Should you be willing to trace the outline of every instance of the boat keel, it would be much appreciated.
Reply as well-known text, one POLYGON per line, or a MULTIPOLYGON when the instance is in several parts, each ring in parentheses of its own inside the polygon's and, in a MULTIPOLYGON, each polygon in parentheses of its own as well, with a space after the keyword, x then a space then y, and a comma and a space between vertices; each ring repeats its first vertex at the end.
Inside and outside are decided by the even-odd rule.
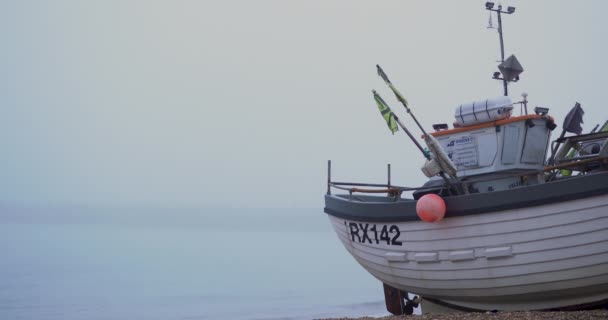
POLYGON ((389 312, 394 315, 409 315, 413 314, 414 308, 418 307, 419 303, 419 297, 415 295, 414 299, 410 299, 407 293, 383 283, 386 307, 389 312))

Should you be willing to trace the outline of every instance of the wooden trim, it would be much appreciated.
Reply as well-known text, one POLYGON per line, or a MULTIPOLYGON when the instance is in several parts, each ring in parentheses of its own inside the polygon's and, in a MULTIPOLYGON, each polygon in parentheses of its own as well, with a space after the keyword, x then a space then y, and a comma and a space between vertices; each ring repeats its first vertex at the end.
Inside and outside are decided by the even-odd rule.
POLYGON ((544 116, 535 114, 533 115, 525 115, 521 116, 513 117, 506 119, 489 122, 479 124, 475 125, 462 127, 434 132, 430 134, 435 137, 453 134, 463 132, 481 129, 496 126, 498 126, 510 123, 532 119, 540 119, 545 118, 551 121, 555 120, 550 116, 544 116))
POLYGON ((565 163, 557 165, 545 167, 544 170, 546 172, 551 171, 557 169, 561 169, 574 168, 578 166, 590 163, 596 162, 605 163, 608 161, 608 157, 595 157, 593 158, 587 159, 565 163))

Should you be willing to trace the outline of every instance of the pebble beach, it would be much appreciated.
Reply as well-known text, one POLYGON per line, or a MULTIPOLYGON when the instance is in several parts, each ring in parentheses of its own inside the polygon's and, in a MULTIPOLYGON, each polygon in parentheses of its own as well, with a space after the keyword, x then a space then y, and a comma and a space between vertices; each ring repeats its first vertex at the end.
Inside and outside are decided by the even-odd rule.
POLYGON ((412 320, 604 320, 608 319, 608 310, 589 310, 587 311, 549 312, 508 312, 486 313, 460 313, 438 314, 433 314, 401 316, 391 316, 375 318, 376 317, 346 318, 322 319, 325 320, 401 320, 405 319, 412 320))

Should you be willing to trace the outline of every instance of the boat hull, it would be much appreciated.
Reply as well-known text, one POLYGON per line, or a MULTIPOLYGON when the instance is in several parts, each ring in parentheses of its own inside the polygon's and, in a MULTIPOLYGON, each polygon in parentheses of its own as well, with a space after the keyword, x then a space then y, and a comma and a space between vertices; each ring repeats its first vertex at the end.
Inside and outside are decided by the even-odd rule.
MULTIPOLYGON (((346 218, 330 208, 341 202, 350 202, 349 206, 356 206, 358 201, 331 195, 326 196, 326 211, 339 238, 350 253, 368 272, 384 283, 396 288, 455 306, 479 310, 541 310, 593 303, 608 299, 608 193, 561 202, 550 203, 491 212, 453 216, 448 215, 441 222, 431 223, 409 219, 382 220, 367 219, 362 215, 356 219, 346 218)), ((372 214, 374 206, 368 201, 360 203, 372 214)))

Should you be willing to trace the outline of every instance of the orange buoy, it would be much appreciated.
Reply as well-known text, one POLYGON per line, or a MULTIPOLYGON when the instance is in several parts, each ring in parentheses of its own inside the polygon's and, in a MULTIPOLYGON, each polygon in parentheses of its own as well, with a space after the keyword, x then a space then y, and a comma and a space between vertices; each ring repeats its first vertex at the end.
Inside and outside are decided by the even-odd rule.
POLYGON ((446 206, 444 201, 439 195, 435 194, 427 194, 419 198, 416 204, 416 212, 420 219, 426 222, 430 222, 430 223, 439 221, 443 219, 445 215, 446 210, 446 206))

